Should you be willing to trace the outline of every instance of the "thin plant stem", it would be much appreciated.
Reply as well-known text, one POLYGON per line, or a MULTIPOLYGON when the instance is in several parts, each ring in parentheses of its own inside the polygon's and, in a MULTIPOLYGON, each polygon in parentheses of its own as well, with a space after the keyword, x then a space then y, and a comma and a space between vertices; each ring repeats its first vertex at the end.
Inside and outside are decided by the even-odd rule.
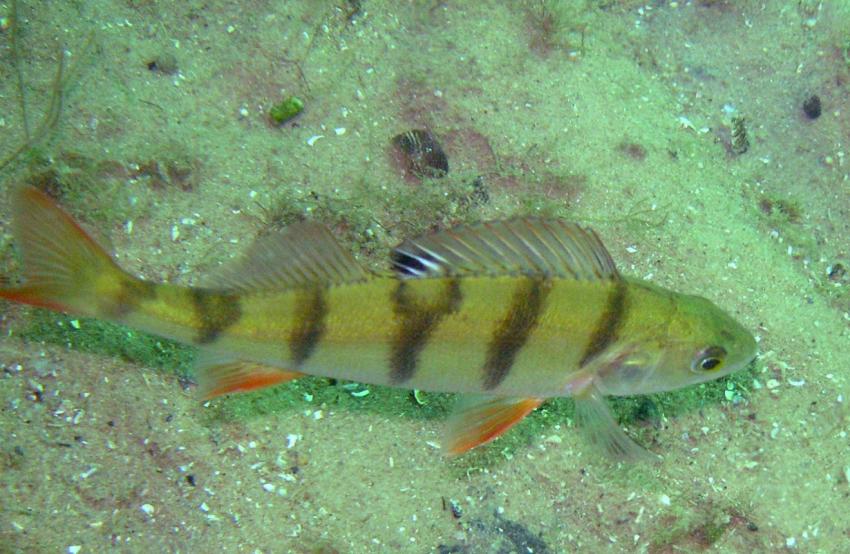
POLYGON ((17 0, 12 0, 11 7, 10 23, 11 27, 10 38, 10 44, 12 56, 17 78, 18 97, 22 118, 25 137, 28 143, 30 139, 30 129, 22 67, 20 62, 20 58, 18 46, 19 36, 19 22, 17 6, 17 0))

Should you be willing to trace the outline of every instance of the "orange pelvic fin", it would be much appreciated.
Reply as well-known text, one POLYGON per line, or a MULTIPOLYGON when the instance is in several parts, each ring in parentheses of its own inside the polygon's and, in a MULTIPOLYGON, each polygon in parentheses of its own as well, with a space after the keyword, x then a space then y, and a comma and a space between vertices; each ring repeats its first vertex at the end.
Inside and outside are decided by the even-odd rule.
POLYGON ((13 232, 24 260, 24 282, 20 287, 0 288, 0 297, 12 301, 80 315, 99 316, 102 311, 121 308, 117 305, 138 280, 121 270, 102 246, 46 194, 32 187, 24 187, 14 192, 12 206, 13 232))
POLYGON ((443 447, 447 454, 453 456, 461 454, 475 447, 489 442, 497 438, 522 419, 542 403, 544 399, 536 398, 492 397, 479 397, 472 400, 464 400, 457 406, 453 415, 449 422, 447 437, 444 443, 443 447))
POLYGON ((237 360, 223 362, 205 365, 196 369, 199 379, 199 394, 204 400, 227 394, 247 392, 300 378, 304 373, 285 370, 280 368, 253 362, 237 360))

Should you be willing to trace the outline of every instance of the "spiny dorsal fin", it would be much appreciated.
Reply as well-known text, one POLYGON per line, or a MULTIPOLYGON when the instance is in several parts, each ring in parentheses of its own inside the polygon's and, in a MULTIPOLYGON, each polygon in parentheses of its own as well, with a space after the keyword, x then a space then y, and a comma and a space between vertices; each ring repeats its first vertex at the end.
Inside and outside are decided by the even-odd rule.
POLYGON ((469 226, 463 226, 405 241, 393 250, 392 257, 393 268, 402 278, 437 277, 453 275, 520 275, 571 278, 581 280, 615 280, 620 278, 613 260, 593 230, 558 220, 543 220, 535 218, 519 218, 510 220, 486 222, 469 226))
POLYGON ((369 275, 356 261, 350 253, 341 247, 326 227, 318 223, 305 221, 293 224, 279 232, 257 239, 241 258, 224 266, 203 282, 204 287, 244 291, 277 291, 293 288, 317 285, 333 285, 365 280, 369 275))

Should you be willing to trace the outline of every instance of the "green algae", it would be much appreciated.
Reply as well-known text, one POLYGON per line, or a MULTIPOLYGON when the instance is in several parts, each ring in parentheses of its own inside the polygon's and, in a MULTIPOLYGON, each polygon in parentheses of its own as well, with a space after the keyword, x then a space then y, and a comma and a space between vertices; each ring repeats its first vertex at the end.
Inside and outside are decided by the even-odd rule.
POLYGON ((183 379, 189 379, 191 375, 191 365, 194 358, 194 349, 169 340, 144 333, 119 325, 90 318, 79 318, 35 309, 20 329, 15 330, 14 334, 24 340, 56 345, 81 351, 119 358, 138 365, 175 373, 183 379))
POLYGON ((300 114, 304 109, 304 102, 299 98, 295 96, 288 96, 276 104, 269 108, 268 115, 271 122, 276 126, 280 126, 290 121, 300 114))

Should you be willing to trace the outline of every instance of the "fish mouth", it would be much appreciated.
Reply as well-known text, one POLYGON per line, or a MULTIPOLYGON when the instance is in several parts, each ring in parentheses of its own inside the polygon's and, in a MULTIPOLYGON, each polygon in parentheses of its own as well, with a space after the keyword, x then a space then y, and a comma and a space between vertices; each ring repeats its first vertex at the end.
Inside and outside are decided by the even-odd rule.
POLYGON ((758 345, 755 339, 750 333, 746 332, 746 336, 737 347, 736 350, 744 353, 735 361, 729 363, 728 373, 732 373, 738 371, 747 367, 757 360, 758 356, 758 345))

